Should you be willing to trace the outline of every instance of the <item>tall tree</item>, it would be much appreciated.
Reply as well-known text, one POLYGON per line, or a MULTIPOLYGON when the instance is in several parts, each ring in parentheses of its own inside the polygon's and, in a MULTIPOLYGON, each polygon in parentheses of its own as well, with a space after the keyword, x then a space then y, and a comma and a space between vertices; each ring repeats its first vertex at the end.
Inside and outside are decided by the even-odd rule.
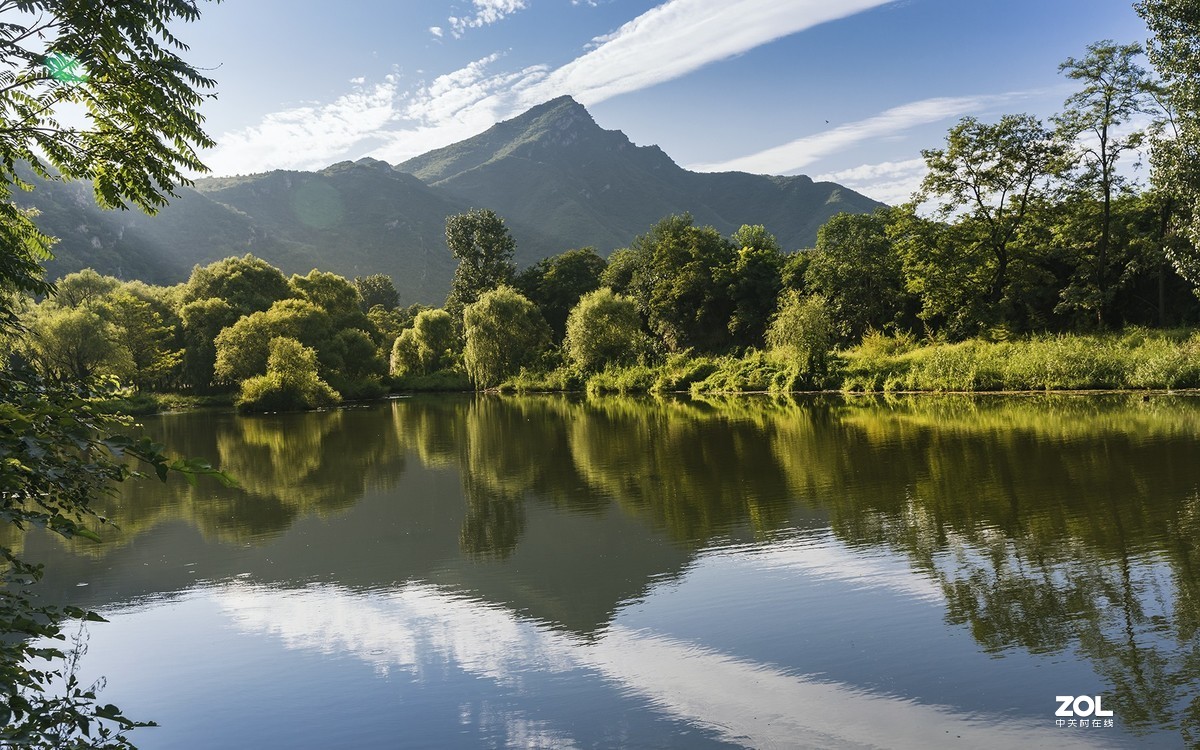
POLYGON ((600 278, 606 267, 606 262, 591 246, 580 249, 572 249, 558 255, 543 259, 518 275, 514 282, 514 287, 538 306, 550 327, 556 342, 561 341, 565 333, 567 316, 582 296, 599 288, 600 278))
POLYGON ((732 311, 727 270, 735 263, 737 252, 713 227, 695 227, 690 213, 663 218, 646 234, 636 238, 629 249, 631 256, 621 263, 631 263, 634 269, 626 292, 633 298, 652 329, 673 352, 695 347, 706 352, 726 349, 730 343, 728 325, 732 311))
POLYGON ((1200 291, 1200 6, 1191 0, 1142 0, 1134 6, 1146 23, 1152 35, 1147 46, 1147 56, 1161 78, 1165 88, 1164 106, 1168 114, 1167 129, 1155 140, 1151 159, 1153 184, 1163 197, 1164 219, 1170 233, 1177 232, 1187 238, 1185 243, 1166 243, 1166 250, 1177 270, 1200 291))
MULTIPOLYGON (((961 296, 980 299, 979 311, 982 319, 961 322, 973 328, 1000 320, 1012 301, 1007 298, 1013 277, 1013 266, 1026 261, 1019 239, 1032 206, 1046 191, 1049 178, 1062 169, 1063 145, 1037 119, 1027 115, 1005 115, 995 124, 985 124, 972 117, 965 118, 949 130, 945 148, 922 151, 929 172, 914 198, 919 203, 932 199, 938 219, 953 223, 958 236, 954 242, 968 244, 955 252, 969 256, 962 260, 973 269, 959 279, 971 285, 961 296)), ((909 263, 911 269, 922 265, 909 263)))
POLYGON ((389 311, 399 307, 399 296, 391 277, 386 274, 379 273, 361 277, 356 277, 353 282, 361 298, 361 308, 364 313, 369 312, 372 307, 380 306, 389 311))
POLYGON ((1139 44, 1120 45, 1107 40, 1088 45, 1086 58, 1069 58, 1060 65, 1060 71, 1069 78, 1082 83, 1082 88, 1066 100, 1064 111, 1055 118, 1064 140, 1074 144, 1075 174, 1068 184, 1069 202, 1083 210, 1096 205, 1098 214, 1092 222, 1094 229, 1082 238, 1072 238, 1077 251, 1076 272, 1071 284, 1064 292, 1064 303, 1090 311, 1098 325, 1103 325, 1124 265, 1132 259, 1128 253, 1119 253, 1113 242, 1113 200, 1127 189, 1127 180, 1116 169, 1122 155, 1141 146, 1146 134, 1141 130, 1126 132, 1122 129, 1133 117, 1151 112, 1153 84, 1149 75, 1135 60, 1143 51, 1139 44))
POLYGON ((728 270, 729 295, 732 309, 727 328, 735 345, 743 347, 761 346, 770 320, 776 309, 776 303, 782 284, 782 270, 785 258, 775 237, 761 225, 743 225, 731 236, 730 241, 737 254, 728 270))
POLYGON ((481 294, 511 281, 515 270, 512 260, 515 250, 515 243, 501 217, 489 209, 475 209, 447 218, 445 235, 448 248, 459 263, 452 280, 445 307, 458 324, 464 308, 479 299, 481 294))
POLYGON ((805 278, 807 291, 826 298, 828 311, 835 322, 836 336, 845 342, 857 341, 870 328, 882 328, 885 324, 896 322, 904 314, 908 299, 904 286, 901 260, 887 231, 891 214, 888 209, 881 209, 871 214, 840 214, 832 218, 819 229, 816 250, 812 252, 805 278))
POLYGON ((517 374, 521 367, 531 365, 550 344, 550 331, 539 311, 529 300, 509 286, 501 286, 482 294, 478 300, 465 308, 463 315, 465 341, 463 359, 468 375, 478 388, 492 388, 508 377, 517 374))

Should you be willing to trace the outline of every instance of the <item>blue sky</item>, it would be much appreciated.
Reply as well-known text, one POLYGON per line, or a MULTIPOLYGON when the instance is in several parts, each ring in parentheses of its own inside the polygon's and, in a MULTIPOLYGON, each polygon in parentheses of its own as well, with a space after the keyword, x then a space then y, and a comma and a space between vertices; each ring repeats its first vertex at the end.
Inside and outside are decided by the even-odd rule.
POLYGON ((966 114, 992 120, 1009 111, 1052 115, 1073 89, 1058 73, 1058 64, 1099 40, 1145 41, 1147 31, 1127 0, 524 0, 394 1, 237 0, 202 6, 202 20, 179 31, 192 48, 187 59, 212 70, 220 96, 205 105, 206 127, 220 145, 204 156, 216 175, 241 174, 276 169, 317 169, 337 161, 371 156, 394 163, 478 133, 543 101, 568 93, 587 106, 601 127, 623 130, 637 145, 657 144, 682 166, 700 171, 738 170, 833 179, 886 202, 902 201, 921 178, 920 149, 940 146, 947 128, 966 114))

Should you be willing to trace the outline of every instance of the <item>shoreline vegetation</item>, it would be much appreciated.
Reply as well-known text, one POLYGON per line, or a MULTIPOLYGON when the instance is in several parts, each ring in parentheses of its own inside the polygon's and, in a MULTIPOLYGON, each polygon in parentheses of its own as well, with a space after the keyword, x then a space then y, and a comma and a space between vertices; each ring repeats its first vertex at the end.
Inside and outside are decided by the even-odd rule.
MULTIPOLYGON (((1158 393, 1178 394, 1200 390, 1200 329, 1155 330, 1134 328, 1119 333, 1044 335, 1010 341, 969 340, 955 343, 921 343, 908 336, 893 337, 871 332, 860 345, 830 355, 828 370, 816 380, 806 378, 794 361, 774 353, 753 351, 742 357, 672 356, 662 363, 609 367, 589 375, 563 366, 552 370, 526 370, 483 392, 503 394, 684 395, 695 397, 751 395, 864 394, 924 395, 929 394, 980 395, 1158 393)), ((164 393, 137 393, 101 401, 103 409, 130 415, 144 415, 202 408, 233 407, 236 395, 232 392, 198 396, 164 393)), ((467 373, 458 367, 431 373, 392 378, 388 396, 427 393, 477 393, 467 373)))

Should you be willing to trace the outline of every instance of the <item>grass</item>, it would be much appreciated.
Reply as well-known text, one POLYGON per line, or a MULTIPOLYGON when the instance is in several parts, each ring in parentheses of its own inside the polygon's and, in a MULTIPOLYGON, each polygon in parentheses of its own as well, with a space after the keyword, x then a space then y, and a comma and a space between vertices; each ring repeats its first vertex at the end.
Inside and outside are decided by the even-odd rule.
POLYGON ((1013 341, 994 342, 971 340, 959 343, 918 346, 911 338, 889 339, 881 334, 868 335, 860 346, 841 353, 844 391, 929 391, 938 392, 1171 389, 1200 387, 1200 333, 1188 330, 1154 331, 1137 328, 1118 333, 1041 335, 1013 341))
POLYGON ((139 416, 206 407, 227 407, 233 405, 234 393, 224 393, 200 396, 165 393, 152 393, 141 392, 118 398, 97 400, 97 404, 104 410, 111 413, 139 416))

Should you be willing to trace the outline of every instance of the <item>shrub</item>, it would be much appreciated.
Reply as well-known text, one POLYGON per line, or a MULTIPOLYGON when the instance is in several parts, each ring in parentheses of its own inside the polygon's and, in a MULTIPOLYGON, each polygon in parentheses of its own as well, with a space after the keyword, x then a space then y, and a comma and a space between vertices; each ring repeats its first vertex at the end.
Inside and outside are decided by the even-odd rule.
POLYGON ((270 341, 266 374, 249 378, 242 383, 239 395, 235 403, 239 410, 259 412, 313 409, 338 403, 341 396, 317 375, 317 362, 315 350, 304 346, 294 339, 283 337, 276 337, 270 341))
POLYGON ((631 364, 647 351, 647 336, 643 333, 641 319, 634 302, 605 287, 584 295, 567 317, 566 334, 563 346, 569 360, 583 372, 596 372, 611 364, 631 364))

